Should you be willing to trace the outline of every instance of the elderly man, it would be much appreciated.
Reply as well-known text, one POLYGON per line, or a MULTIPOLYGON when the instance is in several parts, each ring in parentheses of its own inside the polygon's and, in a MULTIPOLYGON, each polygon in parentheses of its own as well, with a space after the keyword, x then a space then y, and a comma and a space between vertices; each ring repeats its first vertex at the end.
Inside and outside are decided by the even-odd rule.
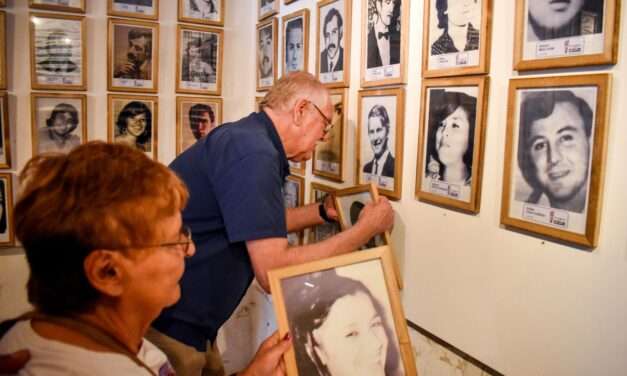
POLYGON ((329 131, 333 107, 327 89, 309 73, 297 72, 283 76, 264 98, 263 111, 217 128, 176 158, 170 166, 186 184, 190 193, 190 201, 183 213, 183 220, 191 229, 198 252, 189 261, 181 282, 181 300, 166 311, 154 322, 148 337, 167 354, 178 374, 221 374, 221 361, 213 346, 218 330, 234 311, 254 277, 265 290, 269 291, 267 270, 320 259, 356 250, 377 234, 391 229, 394 213, 385 197, 365 207, 357 223, 348 230, 318 243, 294 247, 288 247, 287 233, 323 223, 338 216, 330 198, 323 204, 312 204, 299 208, 285 209, 282 188, 289 172, 288 159, 297 162, 310 160, 316 144, 329 131))

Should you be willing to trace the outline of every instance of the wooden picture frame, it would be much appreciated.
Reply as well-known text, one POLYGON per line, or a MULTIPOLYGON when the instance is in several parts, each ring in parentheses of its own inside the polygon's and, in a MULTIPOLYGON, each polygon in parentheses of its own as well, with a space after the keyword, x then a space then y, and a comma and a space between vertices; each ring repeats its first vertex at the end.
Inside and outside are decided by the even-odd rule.
MULTIPOLYGON (((118 142, 136 147, 154 160, 158 160, 158 96, 135 95, 115 94, 108 94, 108 121, 107 142, 118 142), (144 128, 138 136, 136 130, 126 133, 129 118, 135 118, 134 121, 145 120, 144 128), (126 116, 126 122, 119 117, 126 116), (146 109, 150 114, 150 119, 148 118, 146 109), (123 114, 125 109, 129 111, 123 114), (144 115, 142 119, 138 118, 142 115, 144 115), (145 142, 147 137, 149 142, 145 142)), ((141 124, 134 127, 141 127, 141 124)))
POLYGON ((6 0, 0 0, 0 7, 5 7, 6 5, 6 0))
POLYGON ((325 0, 318 2, 317 23, 318 27, 316 35, 316 77, 329 88, 348 87, 350 79, 352 13, 352 0, 325 0), (325 34, 325 24, 327 23, 336 30, 329 30, 329 41, 334 45, 338 44, 335 48, 337 58, 333 57, 329 58, 329 54, 325 34), (333 62, 334 58, 338 60, 333 62))
POLYGON ((128 18, 136 18, 150 20, 159 20, 159 0, 152 0, 152 6, 118 3, 114 0, 107 0, 107 15, 128 18))
POLYGON ((492 22, 492 0, 479 0, 480 3, 463 3, 450 0, 443 2, 432 0, 424 0, 423 31, 422 76, 427 78, 489 73, 491 44, 492 22), (455 25, 464 25, 467 34, 460 34, 463 40, 455 41, 453 37, 459 33, 449 32, 449 27, 463 28, 455 25), (460 18, 454 22, 448 21, 452 14, 460 18), (437 8, 438 3, 443 7, 442 11, 437 8), (477 9, 461 8, 466 6, 471 6, 477 9), (459 4, 460 9, 453 8, 455 4, 459 4), (478 15, 480 20, 475 20, 478 15))
POLYGON ((373 374, 416 375, 417 371, 399 292, 395 282, 390 247, 384 246, 361 252, 355 252, 307 263, 268 271, 268 277, 272 293, 280 336, 290 333, 293 345, 284 355, 287 373, 291 376, 314 374, 316 369, 327 368, 327 374, 341 368, 348 369, 356 375, 373 374), (367 339, 359 336, 346 338, 345 333, 337 333, 337 324, 349 322, 360 327, 371 327, 374 319, 376 331, 367 339), (361 355, 367 357, 351 363, 354 357, 345 355, 345 350, 364 354, 365 350, 354 350, 365 346, 374 346, 383 349, 372 353, 380 357, 380 362, 373 362, 373 355, 361 355), (327 362, 319 361, 321 355, 327 362), (365 368, 354 369, 360 366, 365 368))
POLYGON ((602 0, 575 2, 566 6, 573 9, 560 10, 560 14, 572 15, 571 19, 565 21, 564 16, 559 17, 551 14, 552 10, 543 10, 540 2, 538 7, 529 8, 527 0, 518 0, 516 4, 514 50, 514 69, 519 71, 610 64, 616 64, 618 56, 619 28, 620 22, 620 0, 602 0), (550 30, 544 27, 543 23, 551 22, 550 30), (556 29, 568 32, 555 32, 556 29), (561 21, 564 25, 555 23, 561 21), (582 7, 577 11, 576 6, 582 7))
POLYGON ((360 81, 362 89, 376 86, 406 84, 408 54, 409 24, 409 0, 398 0, 390 3, 395 7, 399 7, 400 20, 394 19, 397 9, 387 9, 390 19, 388 25, 393 25, 393 31, 386 26, 387 32, 383 32, 381 37, 385 38, 386 33, 390 48, 387 58, 382 57, 377 42, 378 35, 375 31, 375 21, 384 18, 378 16, 375 1, 362 1, 361 34, 362 41, 361 56, 361 68, 360 81), (385 60, 389 60, 389 64, 385 64, 385 60))
POLYGON ((255 73, 256 71, 256 87, 257 91, 269 90, 273 86, 277 79, 278 75, 278 22, 277 18, 273 17, 257 24, 256 29, 257 52, 255 73), (264 65, 266 57, 269 60, 270 70, 264 70, 263 63, 264 65), (268 29, 270 29, 271 36, 270 41, 266 39, 268 29))
POLYGON ((12 174, 8 173, 0 173, 0 194, 2 195, 2 199, 0 207, 2 209, 2 213, 0 213, 0 246, 4 247, 9 246, 13 246, 15 243, 13 210, 13 193, 12 174))
POLYGON ((0 94, 0 120, 3 122, 0 126, 0 132, 3 132, 0 136, 0 168, 5 169, 11 168, 11 147, 10 128, 8 112, 9 111, 8 102, 8 95, 5 91, 0 94))
POLYGON ((313 153, 311 166, 313 175, 319 176, 340 183, 344 181, 343 177, 345 168, 345 139, 346 129, 348 122, 348 97, 346 89, 331 89, 330 95, 334 110, 332 120, 333 127, 325 137, 325 140, 317 143, 313 153))
POLYGON ((405 105, 404 100, 404 87, 377 90, 359 90, 358 95, 358 116, 355 151, 356 157, 355 184, 365 184, 375 180, 380 193, 394 200, 400 200, 402 191, 402 177, 405 105), (370 141, 368 131, 368 114, 379 122, 375 123, 374 139, 370 141), (381 127, 385 128, 385 117, 389 122, 387 132, 381 132, 381 127), (379 162, 378 158, 385 158, 385 160, 379 162), (389 143, 390 135, 394 139, 389 143), (389 107, 393 107, 393 113, 389 107), (375 159, 378 159, 375 167, 375 159), (369 98, 380 98, 378 100, 369 98), (379 153, 379 157, 374 156, 379 153))
POLYGON ((610 74, 591 74, 587 75, 543 77, 509 80, 508 118, 502 194, 501 223, 505 226, 591 249, 597 246, 601 214, 609 113, 610 74))
MULTIPOLYGON (((341 230, 339 223, 335 222, 330 222, 314 226, 308 229, 308 243, 315 243, 326 239, 340 232, 341 230)), ((317 203, 319 204, 323 202, 327 195, 333 195, 336 190, 334 187, 329 186, 315 182, 310 182, 310 198, 309 203, 317 203)))
MULTIPOLYGON (((290 175, 286 179, 283 191, 285 206, 286 208, 296 208, 304 205, 304 200, 305 180, 303 177, 290 175)), ((287 237, 289 246, 296 246, 304 244, 304 230, 299 232, 288 233, 287 237)))
POLYGON ((489 84, 489 76, 468 76, 423 80, 422 86, 419 145, 417 159, 415 195, 420 200, 476 214, 480 209, 482 178, 489 84))
POLYGON ((29 0, 29 7, 33 9, 49 10, 56 11, 68 12, 79 13, 85 13, 85 0, 70 0, 68 5, 61 4, 68 1, 62 1, 56 0, 57 4, 50 0, 29 0))
POLYGON ((178 24, 177 29, 177 38, 176 93, 215 95, 220 95, 222 88, 222 77, 224 34, 222 29, 183 25, 178 24), (197 56, 197 62, 192 62, 190 56, 192 49, 197 56), (197 68, 194 70, 190 69, 193 64, 197 68))
POLYGON ((298 0, 284 0, 284 4, 287 5, 288 5, 298 0))
POLYGON ((279 11, 280 0, 257 0, 257 8, 258 20, 262 20, 270 16, 278 13, 279 11))
POLYGON ((294 162, 290 160, 288 160, 288 164, 290 168, 290 172, 293 174, 299 175, 304 177, 306 173, 306 163, 305 161, 301 162, 294 162))
POLYGON ((32 89, 45 90, 86 90, 87 65, 86 42, 86 24, 84 16, 44 13, 30 13, 30 43, 31 85, 32 89), (77 54, 81 55, 77 59, 73 59, 77 54), (52 48, 54 54, 49 53, 52 48))
POLYGON ((7 33, 6 30, 6 14, 4 11, 0 11, 0 74, 0 90, 7 90, 7 70, 6 37, 7 33))
POLYGON ((197 136, 203 137, 216 127, 222 124, 223 110, 223 98, 205 97, 177 96, 176 101, 176 154, 177 156, 197 141, 197 136), (200 123, 192 128, 192 116, 196 119, 195 121, 201 122, 206 116, 210 120, 213 114, 213 121, 209 123, 211 127, 199 129, 200 123), (207 112, 204 106, 208 106, 211 112, 207 112), (194 116, 191 112, 193 108, 195 113, 194 116))
POLYGON ((178 21, 183 22, 208 25, 223 27, 225 18, 224 14, 225 10, 225 0, 209 0, 212 2, 209 9, 202 9, 197 3, 191 4, 190 1, 199 1, 197 0, 178 0, 178 21))
POLYGON ((107 83, 109 91, 119 91, 145 93, 157 93, 159 85, 159 23, 136 20, 109 18, 108 25, 107 83), (133 48, 135 55, 131 55, 127 52, 131 43, 135 44, 133 48), (132 61, 129 56, 135 56, 132 61), (144 61, 137 61, 140 57, 144 61))
POLYGON ((281 49, 282 53, 282 58, 281 62, 282 70, 282 76, 294 71, 308 71, 309 51, 309 9, 301 9, 301 10, 291 13, 282 17, 282 45, 281 49), (288 27, 295 28, 296 43, 292 43, 288 38, 288 27), (298 38, 298 34, 299 24, 301 29, 300 38, 298 38), (294 49, 289 49, 288 44, 294 44, 294 49), (298 49, 298 41, 303 45, 298 49), (290 60, 288 64, 288 59, 290 60))
POLYGON ((32 152, 33 156, 46 152, 55 152, 68 153, 76 147, 88 141, 87 128, 87 96, 82 94, 37 93, 31 93, 31 128, 32 152), (59 133, 53 129, 65 126, 59 133), (61 125, 55 123, 58 119, 61 125), (42 110, 43 106, 47 109, 42 110), (72 121, 74 124, 72 129, 72 121))
POLYGON ((255 96, 255 108, 254 106, 255 112, 260 112, 262 111, 261 104, 265 97, 266 96, 255 96))

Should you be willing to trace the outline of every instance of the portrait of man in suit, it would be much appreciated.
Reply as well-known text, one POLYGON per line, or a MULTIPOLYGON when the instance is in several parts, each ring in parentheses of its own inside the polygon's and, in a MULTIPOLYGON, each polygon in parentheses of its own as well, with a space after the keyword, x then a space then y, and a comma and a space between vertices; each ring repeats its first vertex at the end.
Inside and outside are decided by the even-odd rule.
POLYGON ((67 73, 76 72, 79 68, 75 62, 71 60, 72 56, 72 39, 64 30, 56 30, 48 34, 45 47, 46 53, 46 59, 40 62, 39 65, 43 70, 49 73, 67 73))
POLYGON ((323 22, 323 33, 325 48, 321 53, 320 58, 320 73, 338 72, 343 71, 344 50, 342 46, 343 30, 343 18, 339 11, 335 8, 331 8, 327 13, 323 22))
POLYGON ((400 64, 400 46, 401 48, 400 18, 401 0, 369 0, 368 15, 369 26, 367 44, 367 68, 374 68, 396 64, 400 64))
POLYGON ((387 110, 383 105, 377 104, 370 109, 367 119, 367 132, 373 153, 373 159, 364 165, 363 172, 375 176, 394 178, 395 159, 389 147, 390 120, 387 110))

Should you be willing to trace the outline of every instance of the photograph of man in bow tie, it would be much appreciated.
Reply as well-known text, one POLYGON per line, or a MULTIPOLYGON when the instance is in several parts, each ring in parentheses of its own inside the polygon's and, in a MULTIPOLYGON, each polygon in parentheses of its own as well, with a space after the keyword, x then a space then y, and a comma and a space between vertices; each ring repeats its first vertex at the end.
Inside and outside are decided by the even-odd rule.
POLYGON ((400 19, 401 0, 369 0, 368 11, 368 22, 369 26, 367 46, 367 68, 374 68, 396 64, 400 63, 400 48, 401 44, 400 19))

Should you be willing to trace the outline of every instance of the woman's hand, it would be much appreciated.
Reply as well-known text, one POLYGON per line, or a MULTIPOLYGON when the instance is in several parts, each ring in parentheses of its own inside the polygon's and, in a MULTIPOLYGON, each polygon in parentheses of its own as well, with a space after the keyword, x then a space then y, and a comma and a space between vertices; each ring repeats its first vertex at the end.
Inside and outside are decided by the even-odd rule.
POLYGON ((14 353, 6 355, 0 355, 0 374, 15 374, 23 368, 30 358, 30 353, 26 350, 21 350, 14 353))
POLYGON ((284 361, 283 360, 283 354, 291 347, 291 340, 288 332, 281 340, 277 331, 275 333, 266 339, 260 346, 252 361, 246 369, 239 374, 239 376, 282 376, 286 374, 284 361))

